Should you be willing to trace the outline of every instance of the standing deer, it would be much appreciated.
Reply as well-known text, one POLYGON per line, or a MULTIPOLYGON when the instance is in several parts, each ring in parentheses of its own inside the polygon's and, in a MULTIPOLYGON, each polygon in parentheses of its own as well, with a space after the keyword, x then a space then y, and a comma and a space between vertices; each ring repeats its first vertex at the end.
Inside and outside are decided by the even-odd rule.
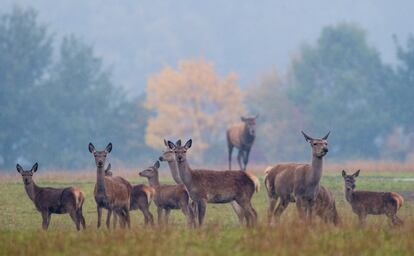
POLYGON ((347 175, 345 170, 342 171, 342 176, 344 180, 345 188, 345 196, 346 200, 351 206, 354 213, 358 215, 359 221, 359 226, 362 227, 365 225, 367 216, 369 214, 376 215, 380 215, 385 214, 390 220, 393 225, 402 225, 403 221, 397 216, 397 212, 403 204, 404 200, 402 196, 395 192, 383 192, 361 191, 355 191, 355 178, 359 176, 360 170, 351 175, 347 175))
MULTIPOLYGON (((154 223, 152 214, 149 209, 153 196, 155 192, 152 188, 144 184, 140 184, 132 186, 131 198, 130 203, 130 211, 139 209, 143 213, 145 220, 145 224, 149 224, 153 225, 154 223)), ((113 174, 111 170, 111 164, 107 164, 109 165, 105 171, 105 176, 112 176, 113 174)), ((117 221, 117 214, 114 214, 114 218, 113 227, 115 230, 117 221)), ((109 209, 107 219, 110 218, 112 212, 109 209)))
MULTIPOLYGON (((160 161, 165 161, 167 162, 170 169, 170 171, 174 180, 177 184, 183 184, 183 183, 179 175, 177 164, 174 151, 169 148, 167 142, 164 138, 164 143, 166 147, 162 154, 159 158, 160 161)), ((239 220, 240 224, 244 224, 243 223, 245 216, 241 208, 237 203, 237 202, 232 200, 231 205, 239 220)), ((198 218, 197 208, 194 202, 193 202, 190 197, 192 211, 194 215, 198 218)))
POLYGON ((331 191, 323 186, 321 184, 320 186, 315 203, 315 208, 314 208, 316 215, 320 217, 325 223, 333 223, 334 225, 338 225, 340 221, 337 211, 336 206, 335 199, 331 191))
POLYGON ((242 124, 237 124, 229 128, 226 133, 227 140, 228 152, 229 170, 231 170, 232 155, 233 147, 238 148, 238 154, 237 159, 241 170, 245 171, 247 166, 249 157, 250 151, 255 139, 256 133, 255 134, 256 119, 258 118, 258 114, 254 117, 241 117, 242 124))
POLYGON ((43 230, 47 230, 49 226, 51 218, 51 214, 64 214, 69 213, 70 216, 75 224, 78 231, 80 230, 80 224, 85 230, 85 220, 82 212, 82 208, 84 201, 84 193, 79 188, 75 187, 59 188, 41 187, 37 186, 33 180, 33 174, 38 170, 38 163, 35 163, 29 171, 24 170, 18 163, 16 166, 17 171, 21 174, 24 184, 26 192, 29 197, 33 202, 37 210, 41 213, 43 221, 42 226, 43 230))
POLYGON ((266 172, 265 184, 267 188, 269 201, 268 216, 268 220, 270 223, 274 214, 278 219, 290 202, 296 202, 297 208, 301 219, 307 219, 310 223, 312 219, 312 212, 319 189, 319 183, 322 175, 323 167, 323 158, 328 152, 327 140, 330 133, 326 134, 322 139, 314 139, 307 135, 302 131, 303 136, 305 137, 306 141, 310 143, 312 150, 312 164, 286 163, 278 164, 267 169, 266 172), (279 198, 280 200, 276 208, 275 207, 279 198))
POLYGON ((148 180, 151 187, 155 190, 155 194, 154 201, 157 207, 158 220, 158 224, 161 225, 162 223, 162 216, 163 210, 165 215, 165 223, 168 224, 168 220, 171 209, 181 209, 183 213, 186 217, 188 226, 191 227, 194 225, 194 218, 191 207, 190 203, 190 199, 187 190, 183 184, 177 185, 161 185, 159 181, 159 175, 158 170, 160 166, 160 162, 156 161, 154 165, 147 168, 138 174, 142 177, 146 177, 148 180))
POLYGON ((107 220, 106 223, 108 229, 110 226, 110 218, 113 210, 120 217, 122 228, 127 224, 130 228, 130 215, 129 217, 130 202, 132 187, 128 181, 120 177, 105 176, 104 166, 107 155, 112 151, 112 143, 109 143, 104 151, 97 151, 92 143, 89 143, 88 149, 94 156, 97 169, 97 181, 94 190, 94 194, 97 207, 98 218, 97 227, 101 227, 102 207, 108 210, 107 220))
POLYGON ((181 140, 177 141, 175 145, 172 141, 168 141, 169 148, 174 151, 180 177, 184 184, 191 198, 197 206, 198 217, 199 225, 202 226, 206 210, 206 203, 227 203, 236 201, 241 208, 246 220, 246 224, 250 227, 256 224, 257 218, 257 214, 251 203, 251 199, 255 191, 257 192, 259 188, 259 181, 254 175, 241 171, 223 171, 201 170, 194 170, 190 168, 186 157, 186 153, 193 143, 191 139, 186 142, 184 146, 181 146, 181 140))

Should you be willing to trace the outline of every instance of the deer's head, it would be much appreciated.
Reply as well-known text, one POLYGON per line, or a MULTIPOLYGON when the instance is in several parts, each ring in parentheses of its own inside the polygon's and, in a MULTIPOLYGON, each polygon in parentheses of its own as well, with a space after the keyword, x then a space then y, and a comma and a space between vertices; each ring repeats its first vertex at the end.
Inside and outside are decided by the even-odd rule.
POLYGON ((113 176, 113 174, 111 170, 111 165, 110 162, 105 170, 105 176, 113 176))
POLYGON ((247 130, 250 136, 255 136, 256 119, 257 119, 259 115, 257 115, 253 117, 241 117, 241 121, 244 123, 247 130))
POLYGON ((25 185, 30 185, 33 181, 32 176, 33 178, 33 174, 37 171, 38 167, 38 163, 35 163, 31 169, 32 170, 24 170, 18 163, 16 166, 17 171, 21 174, 23 181, 25 185))
POLYGON ((312 155, 316 157, 321 158, 325 156, 328 152, 328 144, 327 140, 329 136, 330 132, 327 133, 324 137, 315 139, 309 136, 302 131, 302 133, 305 138, 307 142, 309 142, 312 148, 312 155))
POLYGON ((351 191, 355 189, 356 185, 355 186, 356 181, 356 177, 358 177, 360 172, 360 170, 358 170, 353 174, 348 176, 345 170, 342 170, 342 176, 344 180, 345 184, 345 188, 348 190, 352 190, 351 191))
POLYGON ((186 161, 186 153, 189 148, 191 148, 192 143, 192 139, 189 139, 185 144, 183 147, 181 144, 181 140, 179 140, 174 144, 173 142, 169 141, 168 140, 168 145, 170 149, 174 152, 177 163, 181 163, 186 161))
POLYGON ((151 178, 157 175, 158 174, 158 170, 160 166, 160 162, 158 161, 156 161, 153 166, 151 166, 140 172, 139 173, 140 176, 143 177, 151 178))
POLYGON ((173 150, 169 148, 168 143, 164 138, 164 143, 166 147, 162 154, 159 158, 160 161, 166 161, 168 162, 175 161, 175 155, 173 150))
POLYGON ((110 143, 106 146, 105 150, 101 151, 97 151, 92 143, 89 143, 89 151, 94 155, 96 166, 99 168, 103 168, 104 165, 106 160, 107 154, 109 154, 111 152, 112 148, 112 143, 110 143))

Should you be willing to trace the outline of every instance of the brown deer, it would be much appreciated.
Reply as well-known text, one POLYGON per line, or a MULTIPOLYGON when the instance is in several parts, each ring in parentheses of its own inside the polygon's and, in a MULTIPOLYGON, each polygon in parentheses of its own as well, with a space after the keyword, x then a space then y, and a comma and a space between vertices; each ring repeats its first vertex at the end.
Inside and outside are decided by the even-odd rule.
POLYGON ((323 186, 321 184, 319 188, 319 189, 315 203, 315 207, 314 210, 317 216, 318 216, 326 223, 332 223, 337 226, 340 222, 336 207, 335 199, 331 191, 323 186))
POLYGON ((38 163, 35 163, 29 171, 23 169, 18 163, 16 167, 17 171, 21 174, 24 184, 26 192, 29 197, 33 202, 37 210, 41 213, 43 221, 42 226, 43 230, 47 230, 49 226, 51 218, 51 214, 64 214, 69 213, 69 214, 76 226, 76 228, 79 232, 81 224, 84 230, 86 228, 85 221, 82 211, 82 207, 84 202, 84 193, 79 188, 75 187, 60 188, 42 187, 37 186, 33 180, 33 176, 38 168, 38 163))
MULTIPOLYGON (((165 161, 167 162, 170 169, 170 171, 174 180, 177 184, 183 184, 179 175, 177 164, 175 157, 174 151, 169 148, 167 142, 164 138, 164 143, 166 147, 162 154, 159 158, 160 161, 165 161)), ((240 224, 243 224, 245 216, 240 206, 235 201, 231 201, 231 205, 239 220, 240 224)), ((192 211, 196 218, 198 216, 197 209, 194 203, 190 198, 191 205, 192 211)))
POLYGON ((168 224, 168 220, 171 209, 181 209, 183 213, 186 217, 188 226, 191 227, 194 225, 194 216, 191 208, 189 195, 184 185, 183 184, 177 185, 161 185, 159 181, 159 175, 158 170, 160 166, 160 162, 156 161, 154 165, 147 168, 138 174, 142 177, 146 177, 148 180, 150 185, 155 191, 154 201, 157 207, 158 220, 158 224, 161 225, 162 223, 162 216, 163 210, 165 215, 165 223, 168 224))
MULTIPOLYGON (((132 186, 131 198, 130 205, 130 211, 139 209, 143 213, 145 220, 145 224, 149 224, 153 225, 154 223, 152 214, 149 209, 153 196, 155 192, 151 187, 144 184, 140 184, 132 186)), ((105 171, 105 176, 112 176, 113 174, 111 170, 111 164, 107 164, 109 165, 105 171)), ((114 214, 114 218, 113 227, 115 230, 117 221, 117 214, 114 214)), ((107 220, 109 223, 108 218, 110 218, 111 214, 110 210, 108 210, 107 220)))
POLYGON ((108 210, 107 220, 106 224, 108 229, 110 226, 110 218, 113 210, 121 218, 121 227, 125 227, 125 223, 130 228, 130 215, 129 217, 130 202, 132 187, 128 181, 120 177, 105 176, 104 166, 107 155, 112 151, 112 143, 109 143, 104 151, 97 151, 92 143, 89 143, 88 149, 94 156, 97 169, 97 181, 94 190, 94 194, 97 207, 98 218, 97 227, 101 227, 102 207, 108 210))
POLYGON ((206 203, 227 203, 236 201, 241 208, 246 220, 246 224, 250 227, 256 224, 257 218, 257 214, 251 203, 251 199, 255 191, 257 192, 259 188, 259 181, 254 175, 241 171, 223 171, 201 170, 194 170, 190 168, 186 157, 186 153, 193 143, 191 139, 186 142, 184 146, 181 146, 181 140, 177 141, 175 145, 172 141, 168 141, 169 148, 174 151, 180 176, 191 198, 197 206, 198 218, 199 225, 202 226, 206 210, 206 203))
POLYGON ((365 225, 367 216, 368 214, 375 215, 380 215, 385 214, 390 220, 393 225, 402 225, 403 221, 397 216, 397 212, 403 204, 404 200, 402 196, 395 192, 382 192, 362 191, 354 190, 356 186, 355 183, 356 182, 355 178, 359 176, 360 170, 351 175, 347 175, 345 170, 342 171, 342 176, 344 180, 345 197, 347 202, 351 205, 353 212, 358 215, 359 221, 359 226, 362 227, 365 225))
POLYGON ((256 134, 255 130, 256 122, 258 115, 254 117, 241 117, 242 124, 237 124, 229 128, 226 132, 228 151, 229 170, 231 170, 232 155, 233 147, 238 148, 238 154, 237 159, 241 170, 245 171, 247 166, 249 157, 250 151, 255 139, 256 134))
POLYGON ((320 139, 314 139, 307 135, 302 131, 303 136, 305 137, 306 141, 310 143, 312 150, 312 164, 286 163, 278 164, 267 169, 266 172, 265 184, 267 188, 269 201, 268 216, 268 220, 270 223, 274 214, 278 219, 290 202, 296 202, 297 208, 301 219, 307 219, 310 223, 312 219, 312 212, 319 188, 319 183, 322 175, 323 167, 323 158, 328 152, 327 140, 330 133, 329 133, 320 139), (274 209, 279 198, 280 200, 275 211, 274 209))

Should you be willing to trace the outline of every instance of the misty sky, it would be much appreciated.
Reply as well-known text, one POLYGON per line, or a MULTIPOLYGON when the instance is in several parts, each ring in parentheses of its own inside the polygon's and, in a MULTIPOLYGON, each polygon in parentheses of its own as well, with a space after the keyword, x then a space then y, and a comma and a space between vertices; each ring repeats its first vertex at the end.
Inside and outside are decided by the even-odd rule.
POLYGON ((395 46, 391 36, 395 33, 403 44, 408 35, 413 33, 414 19, 411 13, 414 8, 414 1, 388 1, 384 0, 356 1, 336 1, 324 0, 302 1, 142 1, 128 0, 119 1, 81 0, 35 0, 0 0, 0 7, 3 12, 11 10, 12 6, 17 4, 23 7, 32 6, 39 12, 39 20, 50 27, 51 31, 59 38, 63 35, 71 33, 78 36, 95 48, 97 54, 104 58, 106 65, 112 67, 114 82, 126 88, 131 94, 136 95, 144 91, 148 76, 157 72, 165 65, 175 66, 178 60, 202 56, 206 59, 214 62, 217 70, 223 75, 233 71, 239 74, 241 85, 252 84, 261 74, 276 68, 280 72, 286 71, 292 57, 297 56, 301 45, 305 43, 314 43, 320 32, 322 27, 344 21, 357 23, 367 31, 369 43, 379 49, 384 61, 391 63, 395 60, 395 46))

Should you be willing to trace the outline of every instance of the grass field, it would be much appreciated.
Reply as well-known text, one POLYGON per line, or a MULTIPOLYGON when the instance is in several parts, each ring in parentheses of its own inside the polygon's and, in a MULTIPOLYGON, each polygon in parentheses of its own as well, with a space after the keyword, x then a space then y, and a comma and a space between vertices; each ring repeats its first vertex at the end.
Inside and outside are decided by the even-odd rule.
MULTIPOLYGON (((96 229, 96 210, 93 195, 94 180, 93 176, 78 174, 68 177, 57 174, 39 175, 34 178, 38 185, 60 187, 76 185, 82 188, 86 194, 84 213, 87 224, 87 231, 77 232, 68 215, 53 215, 49 231, 45 232, 41 230, 41 217, 26 194, 20 176, 0 177, 0 255, 97 255, 101 254, 114 255, 414 255, 414 172, 362 173, 357 182, 357 188, 368 190, 395 191, 401 193, 405 199, 405 204, 399 212, 399 216, 404 220, 405 224, 402 228, 390 228, 385 216, 369 216, 366 229, 361 230, 357 228, 357 217, 351 211, 350 207, 344 200, 342 179, 339 173, 326 172, 321 183, 333 191, 337 201, 338 209, 342 222, 340 226, 325 225, 318 220, 311 225, 305 225, 298 220, 295 207, 291 204, 282 217, 280 223, 271 227, 266 224, 267 199, 263 185, 260 192, 254 195, 253 204, 259 215, 259 227, 250 230, 239 226, 237 219, 229 205, 208 205, 205 225, 202 229, 186 230, 185 219, 179 211, 172 212, 169 227, 145 227, 142 214, 138 211, 131 212, 132 230, 121 230, 109 231, 104 228, 96 229)), ((135 176, 128 179, 134 184, 146 182, 135 176)), ((156 208, 152 205, 151 211, 156 218, 156 208)), ((171 182, 169 178, 164 178, 164 182, 171 182)))

